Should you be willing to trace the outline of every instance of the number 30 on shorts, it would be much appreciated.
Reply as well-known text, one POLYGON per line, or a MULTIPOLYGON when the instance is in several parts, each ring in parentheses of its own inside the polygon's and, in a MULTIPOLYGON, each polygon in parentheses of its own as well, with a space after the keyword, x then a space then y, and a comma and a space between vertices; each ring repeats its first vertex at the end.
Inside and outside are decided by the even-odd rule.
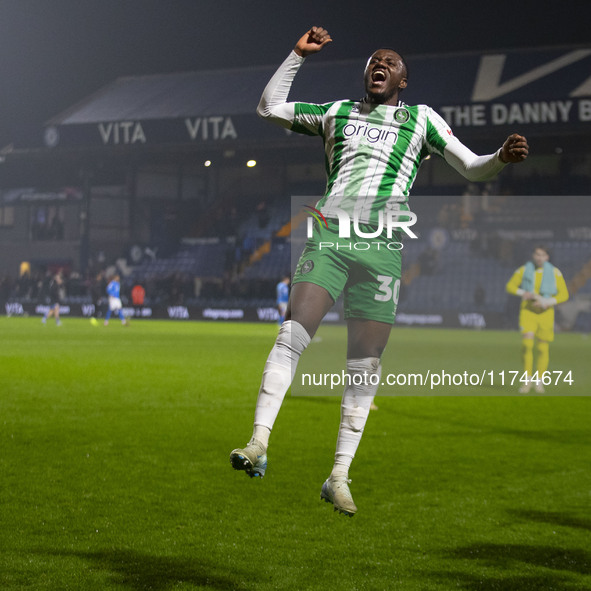
POLYGON ((376 301, 386 302, 392 300, 396 304, 398 303, 400 288, 400 279, 395 279, 393 286, 391 285, 393 281, 393 277, 388 276, 378 275, 377 278, 380 283, 378 289, 380 293, 374 295, 376 301))

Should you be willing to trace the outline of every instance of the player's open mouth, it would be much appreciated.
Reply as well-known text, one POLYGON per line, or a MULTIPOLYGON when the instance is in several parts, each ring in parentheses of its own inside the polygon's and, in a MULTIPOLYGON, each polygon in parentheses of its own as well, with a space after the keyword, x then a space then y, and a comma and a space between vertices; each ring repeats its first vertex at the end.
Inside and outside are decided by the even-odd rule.
POLYGON ((386 80, 386 74, 383 70, 377 69, 372 72, 371 77, 372 82, 376 83, 385 82, 386 80))

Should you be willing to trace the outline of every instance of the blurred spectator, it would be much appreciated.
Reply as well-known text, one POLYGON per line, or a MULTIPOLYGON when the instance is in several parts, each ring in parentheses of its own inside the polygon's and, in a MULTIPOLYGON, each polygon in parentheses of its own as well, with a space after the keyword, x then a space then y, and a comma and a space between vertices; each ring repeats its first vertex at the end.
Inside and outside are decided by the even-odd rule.
POLYGON ((144 287, 140 284, 136 284, 131 291, 131 295, 133 307, 137 310, 144 306, 145 294, 146 293, 144 287))
POLYGON ((270 216, 267 205, 266 201, 262 200, 257 206, 256 209, 258 221, 259 228, 264 229, 270 221, 270 216))
POLYGON ((64 239, 64 228, 63 211, 61 207, 57 206, 52 206, 43 205, 35 207, 32 212, 31 231, 31 237, 33 241, 60 241, 64 239))
POLYGON ((9 298, 11 294, 12 290, 12 282, 11 278, 7 273, 0 281, 0 302, 6 302, 9 298))

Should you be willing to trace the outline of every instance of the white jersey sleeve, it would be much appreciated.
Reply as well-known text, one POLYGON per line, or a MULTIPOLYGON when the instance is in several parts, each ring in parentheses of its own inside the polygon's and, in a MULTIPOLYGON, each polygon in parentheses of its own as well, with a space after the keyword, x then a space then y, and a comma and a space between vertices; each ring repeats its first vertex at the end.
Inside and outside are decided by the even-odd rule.
POLYGON ((321 133, 323 118, 327 111, 329 105, 320 105, 296 102, 286 102, 295 76, 305 59, 292 51, 285 61, 279 67, 265 88, 257 108, 257 114, 281 126, 299 133, 311 135, 317 135, 321 133))
POLYGON ((444 119, 433 110, 429 108, 426 142, 427 147, 431 153, 436 153, 441 156, 456 170, 469 181, 484 181, 495 177, 507 165, 500 160, 500 149, 492 154, 479 156, 473 152, 454 136, 452 131, 444 119))
POLYGON ((463 176, 470 181, 484 181, 494 178, 507 165, 500 158, 500 149, 493 154, 478 156, 458 140, 455 142, 451 142, 445 147, 444 157, 447 162, 463 176))

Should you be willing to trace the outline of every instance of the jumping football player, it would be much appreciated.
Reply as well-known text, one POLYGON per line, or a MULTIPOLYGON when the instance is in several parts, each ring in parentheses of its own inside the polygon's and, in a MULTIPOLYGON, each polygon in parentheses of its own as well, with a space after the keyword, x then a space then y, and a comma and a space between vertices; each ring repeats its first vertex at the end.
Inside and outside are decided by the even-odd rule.
MULTIPOLYGON (((513 133, 493 155, 477 156, 459 141, 443 119, 426 105, 407 106, 398 99, 408 84, 408 68, 402 56, 392 49, 379 49, 369 58, 364 72, 365 96, 362 100, 341 100, 325 104, 286 102, 292 81, 306 57, 323 49, 332 39, 325 29, 313 26, 301 38, 265 88, 257 110, 259 115, 295 132, 322 136, 328 177, 325 195, 316 205, 328 221, 328 227, 315 225, 314 235, 307 243, 294 274, 292 291, 285 320, 265 366, 255 412, 253 435, 246 447, 233 450, 230 457, 233 467, 252 476, 263 476, 267 466, 267 447, 271 430, 293 376, 300 356, 314 335, 322 319, 340 294, 344 291, 348 339, 346 366, 352 384, 345 387, 341 405, 341 418, 332 473, 322 486, 321 497, 342 513, 351 516, 357 512, 349 487, 348 472, 362 435, 381 373, 380 359, 394 322, 401 274, 401 252, 386 247, 365 251, 349 249, 327 251, 319 248, 319 243, 339 241, 337 215, 343 211, 358 219, 365 234, 374 231, 382 212, 409 212, 408 195, 421 162, 429 154, 438 154, 471 182, 494 178, 509 162, 518 163, 527 158, 528 146, 524 137, 513 133)), ((385 232, 372 241, 390 242, 385 232)))

